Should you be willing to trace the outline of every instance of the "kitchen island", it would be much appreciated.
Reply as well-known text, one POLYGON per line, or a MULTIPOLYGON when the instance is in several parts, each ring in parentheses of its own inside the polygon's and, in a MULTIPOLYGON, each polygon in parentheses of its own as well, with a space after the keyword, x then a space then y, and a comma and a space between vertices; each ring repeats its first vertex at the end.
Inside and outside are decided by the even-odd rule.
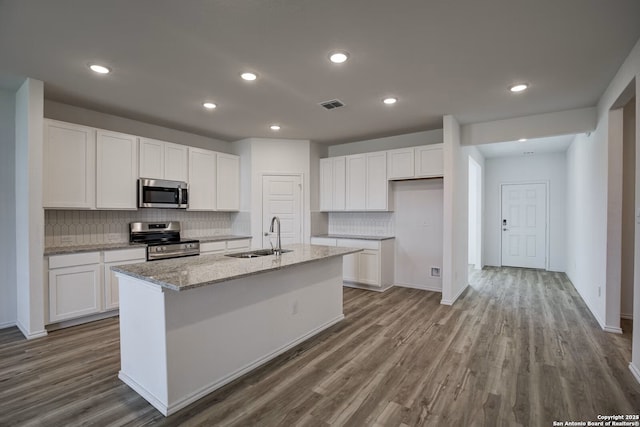
POLYGON ((356 252, 360 249, 297 244, 286 247, 292 252, 247 259, 218 255, 205 255, 113 267, 119 279, 121 366, 119 378, 142 396, 166 416, 175 412, 264 363, 343 319, 342 288, 342 256, 356 252))

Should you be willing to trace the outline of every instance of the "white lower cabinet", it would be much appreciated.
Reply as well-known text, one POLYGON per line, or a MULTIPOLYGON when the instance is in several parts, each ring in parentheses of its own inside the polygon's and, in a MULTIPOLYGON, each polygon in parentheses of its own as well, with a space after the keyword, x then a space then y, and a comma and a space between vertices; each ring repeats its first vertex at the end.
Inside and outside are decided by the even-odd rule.
POLYGON ((251 247, 251 239, 239 239, 237 240, 233 240, 227 241, 227 252, 240 252, 244 250, 249 250, 251 247))
POLYGON ((146 252, 144 248, 137 248, 135 249, 129 249, 110 251, 104 253, 104 302, 103 311, 113 310, 119 308, 119 289, 118 280, 115 274, 111 269, 112 266, 140 263, 146 261, 146 252))
POLYGON ((394 239, 378 240, 352 239, 317 237, 311 237, 311 244, 318 245, 347 247, 363 249, 363 251, 353 254, 343 256, 343 279, 345 282, 358 285, 359 284, 380 288, 387 288, 393 285, 394 269, 394 239))
POLYGON ((102 269, 99 252, 53 256, 49 258, 48 292, 49 302, 49 323, 58 322, 101 312, 102 292, 102 269))
POLYGON ((208 242, 200 243, 200 253, 201 255, 221 253, 226 253, 226 241, 218 241, 216 242, 208 242))

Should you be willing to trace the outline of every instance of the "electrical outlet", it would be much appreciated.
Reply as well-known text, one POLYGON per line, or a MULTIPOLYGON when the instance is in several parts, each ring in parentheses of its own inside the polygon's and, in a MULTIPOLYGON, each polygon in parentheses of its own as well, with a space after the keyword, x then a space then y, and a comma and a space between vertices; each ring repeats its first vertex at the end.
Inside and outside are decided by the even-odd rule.
POLYGON ((111 242, 118 242, 119 240, 119 234, 117 233, 109 233, 107 237, 108 241, 111 242))
POLYGON ((433 277, 439 277, 441 276, 441 272, 440 267, 431 267, 430 272, 430 276, 433 277))
POLYGON ((61 236, 60 240, 62 244, 72 244, 73 242, 73 237, 71 236, 61 236))
POLYGON ((297 315, 298 313, 298 301, 294 301, 292 305, 291 314, 293 315, 297 315))
POLYGON ((601 288, 602 287, 598 286, 598 297, 601 297, 601 288))

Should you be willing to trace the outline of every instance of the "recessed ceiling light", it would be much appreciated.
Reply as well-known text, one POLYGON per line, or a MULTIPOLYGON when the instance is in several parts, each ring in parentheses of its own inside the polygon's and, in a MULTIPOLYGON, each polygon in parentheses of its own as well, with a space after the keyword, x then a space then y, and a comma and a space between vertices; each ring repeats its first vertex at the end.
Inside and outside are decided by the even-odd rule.
POLYGON ((111 72, 110 68, 107 67, 102 65, 96 64, 90 64, 89 67, 91 70, 99 74, 107 74, 111 72))
POLYGON ((204 107, 211 110, 216 108, 218 106, 214 103, 210 102, 205 102, 204 104, 203 102, 203 107, 204 107))
POLYGON ((281 129, 280 125, 274 124, 270 126, 270 129, 273 131, 279 131, 281 129))
POLYGON ((346 62, 349 58, 349 53, 345 51, 338 51, 330 54, 329 58, 331 62, 338 64, 346 62))
POLYGON ((241 74, 241 78, 247 81, 253 81, 257 79, 257 74, 250 72, 245 72, 241 74))
POLYGON ((509 87, 509 90, 512 92, 516 93, 521 92, 525 90, 529 87, 529 85, 525 83, 519 83, 521 84, 516 84, 509 87))
POLYGON ((517 141, 519 142, 523 142, 527 141, 527 138, 521 138, 517 141))
POLYGON ((398 100, 397 98, 393 97, 388 97, 384 99, 383 98, 383 103, 389 105, 395 104, 398 100))

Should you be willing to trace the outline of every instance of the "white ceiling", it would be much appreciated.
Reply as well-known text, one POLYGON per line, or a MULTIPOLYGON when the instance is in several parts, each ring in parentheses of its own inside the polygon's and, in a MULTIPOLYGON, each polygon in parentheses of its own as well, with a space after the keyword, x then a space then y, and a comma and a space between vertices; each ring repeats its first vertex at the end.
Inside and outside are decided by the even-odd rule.
POLYGON ((512 141, 479 145, 476 146, 485 158, 509 157, 535 155, 545 154, 561 152, 565 152, 574 140, 575 135, 564 135, 551 137, 531 139, 524 141, 512 141))
POLYGON ((248 137, 302 138, 331 144, 442 127, 442 114, 453 114, 464 124, 590 106, 594 105, 640 36, 640 0, 481 0, 216 0, 122 0, 0 0, 0 84, 13 76, 30 76, 44 81, 46 98, 230 141, 248 137), (347 49, 352 58, 340 66, 329 63, 326 56, 333 49, 347 49), (101 61, 114 69, 110 76, 92 75, 86 67, 89 61, 101 61), (524 94, 512 95, 506 89, 511 83, 529 81, 532 87, 524 94), (339 97, 347 106, 327 112, 317 103, 339 97), (261 76, 251 84, 239 80, 239 73, 251 69, 261 76), (205 99, 215 101, 219 107, 210 113, 200 106, 205 99), (391 107, 381 104, 382 97, 396 95, 400 101, 391 107), (283 128, 277 135, 268 129, 271 123, 279 123, 283 128))

